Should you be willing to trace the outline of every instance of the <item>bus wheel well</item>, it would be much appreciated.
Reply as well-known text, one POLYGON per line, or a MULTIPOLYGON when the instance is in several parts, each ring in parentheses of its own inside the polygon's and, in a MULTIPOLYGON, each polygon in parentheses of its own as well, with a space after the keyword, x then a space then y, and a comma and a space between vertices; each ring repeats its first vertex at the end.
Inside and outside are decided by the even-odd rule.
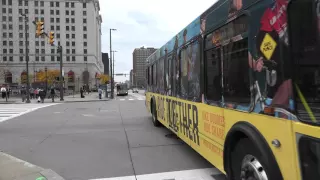
POLYGON ((150 101, 150 110, 152 114, 153 106, 153 100, 154 102, 153 98, 154 100, 153 96, 150 101))
POLYGON ((266 140, 265 139, 259 131, 251 124, 247 122, 238 122, 232 127, 226 137, 223 154, 224 162, 224 169, 228 176, 232 176, 231 167, 231 154, 234 149, 239 141, 242 139, 246 138, 250 140, 257 148, 261 153, 268 157, 269 161, 269 162, 273 164, 275 169, 274 168, 273 174, 278 176, 279 177, 283 176, 282 175, 280 169, 272 152, 266 140))

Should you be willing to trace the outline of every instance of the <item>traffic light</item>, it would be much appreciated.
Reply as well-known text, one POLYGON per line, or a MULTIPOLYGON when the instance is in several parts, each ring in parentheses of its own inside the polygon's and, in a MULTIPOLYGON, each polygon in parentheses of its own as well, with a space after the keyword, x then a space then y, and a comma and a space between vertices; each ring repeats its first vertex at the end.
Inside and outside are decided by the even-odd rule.
POLYGON ((36 24, 37 28, 36 29, 36 35, 37 37, 41 36, 44 32, 44 22, 38 21, 36 24))
POLYGON ((51 31, 49 34, 49 44, 53 45, 55 40, 54 39, 54 32, 51 31))

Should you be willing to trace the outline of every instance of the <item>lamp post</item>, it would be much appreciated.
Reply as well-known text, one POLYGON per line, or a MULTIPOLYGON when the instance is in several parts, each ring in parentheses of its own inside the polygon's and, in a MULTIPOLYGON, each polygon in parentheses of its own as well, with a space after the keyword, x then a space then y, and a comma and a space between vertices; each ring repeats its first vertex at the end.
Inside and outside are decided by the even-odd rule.
POLYGON ((26 89, 27 94, 27 98, 26 103, 30 103, 30 93, 29 88, 30 90, 29 75, 29 65, 28 50, 28 46, 27 39, 28 41, 27 30, 27 25, 28 19, 27 14, 22 14, 21 12, 21 17, 22 15, 25 19, 25 57, 26 63, 27 83, 27 91, 26 89))
POLYGON ((45 71, 46 83, 46 93, 48 90, 48 80, 47 71, 47 67, 45 67, 45 71))
POLYGON ((112 61, 113 68, 112 66, 112 76, 114 79, 114 73, 115 67, 114 69, 115 64, 114 60, 115 60, 114 54, 116 54, 114 53, 118 51, 111 51, 113 52, 112 57, 113 55, 112 59, 113 63, 112 61))
POLYGON ((113 82, 114 84, 113 79, 112 73, 113 71, 112 68, 113 70, 112 65, 112 31, 116 31, 116 29, 112 29, 111 27, 110 32, 110 64, 111 78, 111 99, 115 98, 114 97, 114 89, 113 82))

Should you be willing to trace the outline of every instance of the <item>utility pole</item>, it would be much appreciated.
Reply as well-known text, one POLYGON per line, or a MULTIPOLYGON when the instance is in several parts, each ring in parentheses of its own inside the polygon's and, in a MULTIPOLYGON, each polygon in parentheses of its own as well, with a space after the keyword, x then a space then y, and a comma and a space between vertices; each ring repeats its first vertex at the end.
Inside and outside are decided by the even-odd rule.
POLYGON ((112 74, 113 74, 112 57, 112 31, 116 31, 116 29, 112 29, 111 27, 110 32, 110 63, 111 79, 111 99, 115 98, 114 97, 114 81, 113 83, 114 78, 112 74))
POLYGON ((28 50, 28 46, 27 39, 28 41, 27 30, 27 25, 28 19, 27 14, 21 14, 25 19, 25 57, 26 63, 27 83, 26 91, 27 95, 26 103, 30 103, 30 93, 29 88, 30 90, 29 74, 29 65, 28 50))
POLYGON ((63 71, 62 73, 63 67, 63 61, 62 56, 63 58, 62 53, 63 50, 61 45, 60 44, 60 43, 59 41, 58 50, 60 57, 60 79, 59 77, 60 83, 60 101, 64 101, 63 94, 64 96, 63 79, 63 71))
POLYGON ((114 54, 116 54, 114 53, 118 51, 111 51, 113 52, 113 57, 112 58, 113 64, 112 62, 113 66, 112 71, 112 76, 114 79, 114 73, 115 67, 114 69, 115 64, 114 60, 115 60, 114 54))
POLYGON ((48 92, 48 80, 47 71, 47 67, 45 67, 45 71, 46 81, 46 92, 48 92))

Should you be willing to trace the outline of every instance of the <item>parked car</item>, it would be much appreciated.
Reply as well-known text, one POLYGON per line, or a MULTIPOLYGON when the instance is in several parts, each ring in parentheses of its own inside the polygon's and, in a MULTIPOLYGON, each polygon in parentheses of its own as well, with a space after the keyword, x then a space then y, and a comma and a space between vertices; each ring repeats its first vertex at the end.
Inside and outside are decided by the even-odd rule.
POLYGON ((132 92, 134 93, 138 93, 138 89, 137 88, 133 88, 132 92))

